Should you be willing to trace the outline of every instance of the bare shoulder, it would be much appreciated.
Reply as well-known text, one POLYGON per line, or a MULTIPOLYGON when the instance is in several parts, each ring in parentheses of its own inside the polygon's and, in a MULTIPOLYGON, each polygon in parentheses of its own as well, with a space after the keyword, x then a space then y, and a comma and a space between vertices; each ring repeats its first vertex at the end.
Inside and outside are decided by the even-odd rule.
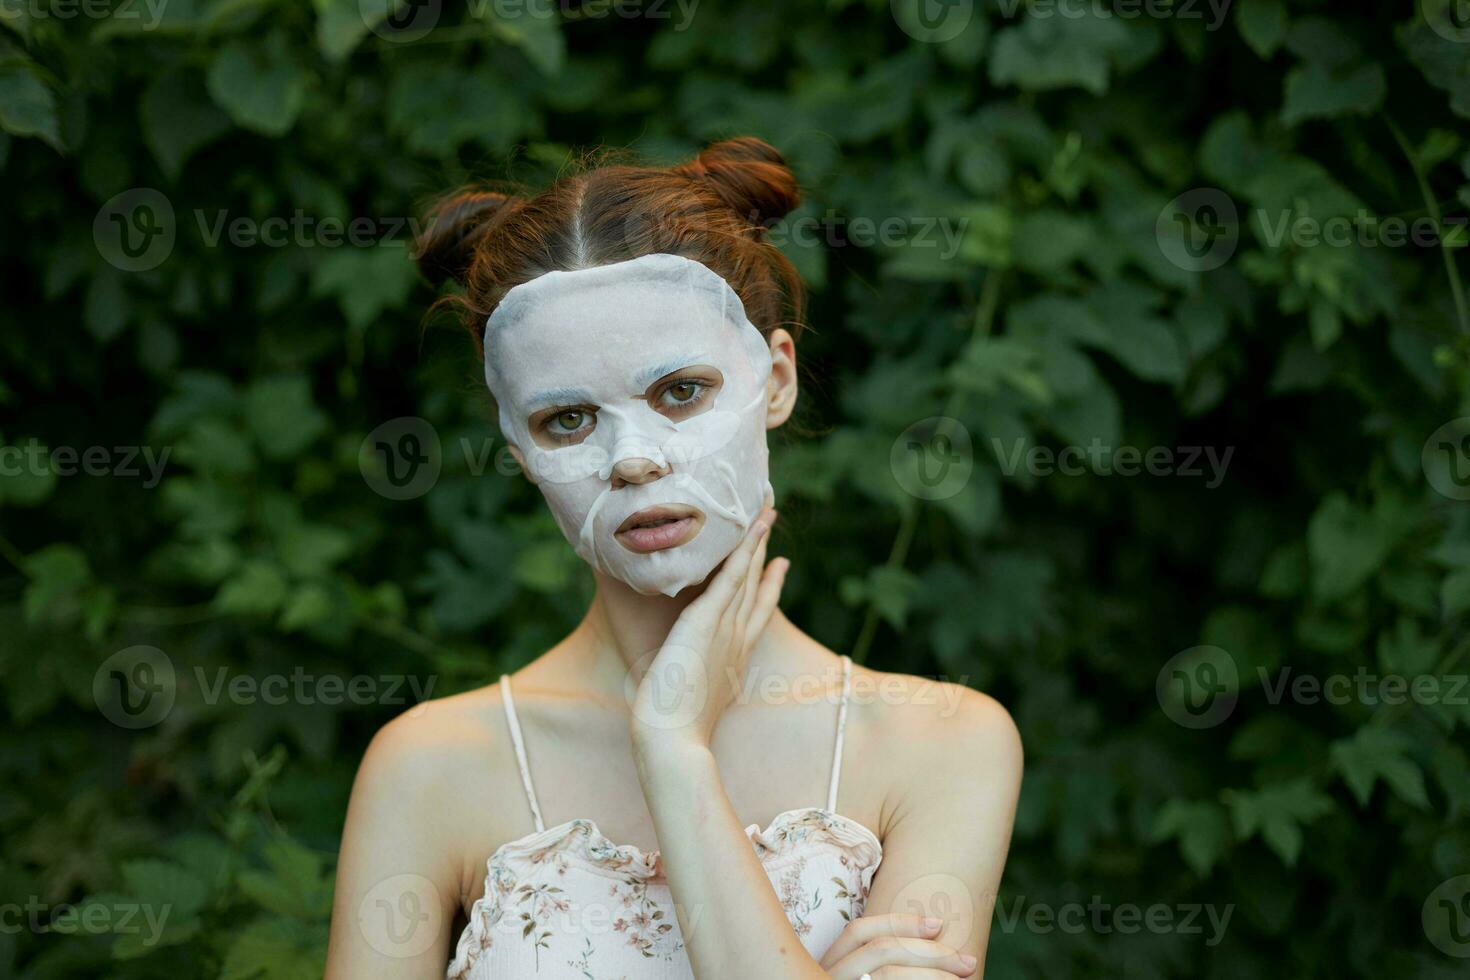
POLYGON ((1023 747, 1018 729, 1008 710, 992 696, 961 684, 918 676, 878 671, 854 664, 850 697, 851 727, 862 744, 864 757, 874 761, 871 772, 888 780, 889 800, 940 791, 963 794, 1008 792, 1019 784, 1023 765, 1023 747))
POLYGON ((429 853, 419 855, 462 876, 483 846, 482 838, 494 839, 500 832, 494 821, 503 808, 494 804, 516 785, 514 754, 506 730, 500 692, 496 685, 425 702, 397 716, 375 734, 359 766, 348 819, 376 827, 390 826, 396 834, 417 837, 429 853))

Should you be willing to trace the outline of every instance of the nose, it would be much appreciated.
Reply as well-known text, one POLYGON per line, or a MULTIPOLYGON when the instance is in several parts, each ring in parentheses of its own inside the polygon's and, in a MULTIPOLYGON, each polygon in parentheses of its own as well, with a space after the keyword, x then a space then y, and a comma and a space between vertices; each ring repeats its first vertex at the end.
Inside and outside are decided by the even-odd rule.
POLYGON ((613 490, 631 484, 647 484, 669 474, 672 470, 667 464, 660 466, 651 460, 643 457, 631 457, 619 461, 612 467, 611 482, 613 490))

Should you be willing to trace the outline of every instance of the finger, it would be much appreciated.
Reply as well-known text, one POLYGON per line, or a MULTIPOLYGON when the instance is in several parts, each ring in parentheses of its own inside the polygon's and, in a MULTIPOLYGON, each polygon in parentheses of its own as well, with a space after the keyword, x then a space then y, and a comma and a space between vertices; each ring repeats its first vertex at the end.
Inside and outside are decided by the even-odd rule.
POLYGON ((883 937, 894 937, 920 939, 929 939, 938 935, 944 925, 941 919, 905 913, 889 913, 863 916, 849 923, 829 948, 822 960, 824 967, 836 963, 862 946, 883 937))
POLYGON ((975 957, 962 954, 950 947, 930 940, 894 937, 881 937, 860 947, 837 963, 834 971, 837 975, 875 973, 882 967, 906 967, 945 971, 957 977, 968 977, 976 971, 975 957))
POLYGON ((742 540, 726 559, 702 595, 691 606, 696 604, 722 610, 728 606, 737 593, 751 554, 769 527, 770 509, 764 509, 757 517, 742 540))
POLYGON ((957 975, 947 970, 916 967, 896 967, 884 966, 867 974, 873 980, 953 980, 957 975))
POLYGON ((747 646, 752 646, 763 632, 777 607, 787 572, 790 566, 789 560, 783 557, 778 557, 772 561, 765 571, 755 595, 753 607, 749 614, 745 633, 747 646))
POLYGON ((740 624, 747 624, 766 565, 766 555, 771 536, 769 528, 761 537, 749 560, 741 590, 735 621, 740 624))

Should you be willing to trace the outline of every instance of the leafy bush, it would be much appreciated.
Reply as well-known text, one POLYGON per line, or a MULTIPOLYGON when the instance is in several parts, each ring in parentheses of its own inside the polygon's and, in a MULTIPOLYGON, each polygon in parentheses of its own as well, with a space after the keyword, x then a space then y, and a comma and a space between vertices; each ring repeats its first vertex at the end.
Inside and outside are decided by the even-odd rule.
POLYGON ((1470 852, 1466 613, 1470 610, 1470 519, 1464 482, 1470 320, 1458 269, 1470 196, 1470 39, 1447 0, 1353 9, 1307 0, 1226 3, 854 0, 689 5, 510 2, 394 7, 389 0, 180 0, 88 6, 36 0, 0 4, 0 164, 7 182, 0 343, 1 686, 11 735, 0 754, 1 973, 31 976, 306 978, 321 974, 336 839, 356 762, 373 730, 413 701, 487 683, 541 651, 578 616, 591 584, 525 481, 507 474, 470 345, 453 329, 418 329, 430 299, 404 248, 428 197, 475 176, 545 182, 577 147, 610 142, 671 162, 719 136, 754 133, 783 148, 807 189, 807 204, 772 232, 813 287, 803 434, 780 434, 773 452, 793 619, 877 667, 961 678, 1010 705, 1028 745, 1026 782, 990 953, 990 976, 1462 976, 1470 852), (432 491, 385 466, 424 458, 432 491))

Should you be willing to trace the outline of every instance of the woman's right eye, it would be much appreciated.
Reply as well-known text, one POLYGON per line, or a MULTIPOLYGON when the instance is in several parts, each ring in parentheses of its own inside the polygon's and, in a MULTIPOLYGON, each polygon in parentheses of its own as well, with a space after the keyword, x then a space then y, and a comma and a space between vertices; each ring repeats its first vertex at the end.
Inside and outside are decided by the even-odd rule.
POLYGON ((534 426, 549 448, 572 444, 586 437, 595 426, 596 417, 595 412, 582 408, 565 408, 542 417, 534 426))

